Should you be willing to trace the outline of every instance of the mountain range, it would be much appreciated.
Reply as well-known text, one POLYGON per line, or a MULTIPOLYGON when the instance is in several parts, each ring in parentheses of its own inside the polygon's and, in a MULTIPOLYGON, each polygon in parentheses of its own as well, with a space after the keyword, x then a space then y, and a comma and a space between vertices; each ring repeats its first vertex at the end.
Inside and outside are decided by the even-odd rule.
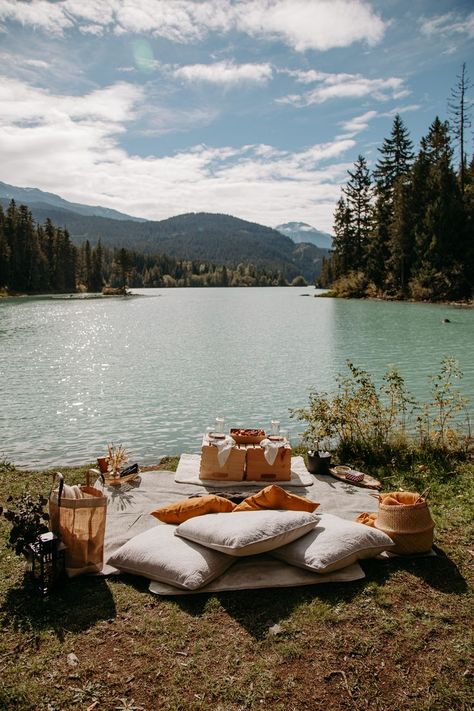
MULTIPOLYGON (((6 207, 12 198, 18 203, 28 205, 36 221, 43 224, 48 217, 57 225, 67 229, 73 242, 79 246, 87 239, 94 246, 100 238, 103 245, 109 247, 123 247, 127 249, 150 254, 159 253, 180 259, 201 260, 234 267, 241 263, 251 263, 259 268, 274 272, 280 271, 288 281, 301 274, 309 282, 313 282, 320 272, 322 258, 328 251, 308 241, 293 239, 280 231, 228 215, 209 213, 187 213, 159 221, 146 220, 130 216, 112 209, 69 202, 56 195, 33 188, 19 188, 0 182, 0 202, 6 207)), ((313 234, 304 229, 299 232, 314 238, 313 234)), ((305 225, 305 223, 288 223, 288 225, 305 225)), ((325 234, 307 226, 316 233, 325 234)), ((292 231, 297 237, 297 228, 292 231)))
POLYGON ((319 230, 303 222, 289 222, 284 224, 278 225, 275 229, 291 238, 296 243, 310 243, 320 248, 331 249, 332 245, 332 236, 328 233, 319 230))

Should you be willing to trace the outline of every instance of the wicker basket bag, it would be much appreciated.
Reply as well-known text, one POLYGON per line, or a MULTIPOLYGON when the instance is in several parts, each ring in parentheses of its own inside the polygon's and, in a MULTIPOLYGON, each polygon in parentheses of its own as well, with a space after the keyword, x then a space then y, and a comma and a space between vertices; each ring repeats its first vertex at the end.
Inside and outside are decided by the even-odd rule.
POLYGON ((394 492, 392 493, 379 495, 379 508, 375 526, 390 536, 396 545, 391 551, 402 555, 428 552, 433 544, 433 534, 434 524, 425 498, 416 493, 406 492, 394 492))

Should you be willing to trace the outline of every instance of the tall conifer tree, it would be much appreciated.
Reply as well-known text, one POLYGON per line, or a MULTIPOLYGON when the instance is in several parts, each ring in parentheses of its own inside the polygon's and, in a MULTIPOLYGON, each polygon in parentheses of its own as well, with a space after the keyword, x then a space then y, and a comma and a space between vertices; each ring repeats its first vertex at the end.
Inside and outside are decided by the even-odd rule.
POLYGON ((406 186, 410 178, 410 172, 413 159, 413 146, 407 129, 398 113, 394 118, 390 137, 385 139, 382 146, 379 150, 380 156, 374 171, 375 187, 375 203, 373 228, 369 239, 367 263, 369 279, 379 288, 383 286, 398 293, 404 291, 400 284, 406 282, 407 268, 410 261, 410 245, 407 239, 407 229, 403 228, 403 257, 401 251, 400 216, 407 213, 409 196, 406 186), (392 225, 397 212, 397 228, 392 225), (403 205, 397 205, 398 198, 403 200, 403 205))
POLYGON ((348 171, 350 178, 343 191, 347 199, 347 206, 350 212, 351 224, 351 236, 352 240, 351 259, 352 263, 348 266, 353 270, 364 270, 366 266, 366 251, 371 225, 372 212, 371 199, 371 183, 366 159, 360 154, 354 165, 354 172, 348 171))
POLYGON ((461 194, 464 195, 466 178, 467 162, 465 148, 467 131, 471 126, 471 111, 473 103, 468 96, 468 91, 472 88, 472 84, 467 74, 465 63, 462 63, 461 72, 457 77, 457 84, 451 91, 451 96, 448 105, 450 111, 452 132, 456 143, 459 147, 459 179, 461 194))

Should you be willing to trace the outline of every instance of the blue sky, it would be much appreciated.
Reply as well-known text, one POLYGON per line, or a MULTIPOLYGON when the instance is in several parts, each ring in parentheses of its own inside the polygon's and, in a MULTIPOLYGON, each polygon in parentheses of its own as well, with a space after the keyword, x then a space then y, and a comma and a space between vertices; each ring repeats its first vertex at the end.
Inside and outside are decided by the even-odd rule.
MULTIPOLYGON (((353 161, 362 153, 373 168, 382 139, 390 134, 394 114, 399 111, 416 146, 436 115, 447 118, 447 100, 463 62, 474 79, 474 2, 468 0, 215 0, 0 0, 0 181, 52 191, 72 201, 102 205, 154 220, 190 211, 223 212, 271 226, 290 221, 303 221, 329 232, 332 228, 334 207, 353 161)), ((470 135, 467 151, 474 149, 470 135)))

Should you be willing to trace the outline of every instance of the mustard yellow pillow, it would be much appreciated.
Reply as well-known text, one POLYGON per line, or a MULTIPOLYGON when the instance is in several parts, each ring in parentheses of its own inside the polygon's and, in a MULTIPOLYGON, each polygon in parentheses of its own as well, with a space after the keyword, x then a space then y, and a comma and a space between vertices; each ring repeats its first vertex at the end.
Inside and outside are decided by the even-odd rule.
POLYGON ((288 492, 276 485, 270 485, 253 495, 248 497, 234 508, 234 512, 267 509, 274 509, 300 511, 313 512, 320 504, 288 492))
POLYGON ((235 508, 235 504, 225 498, 214 495, 208 495, 200 497, 195 497, 184 499, 151 512, 151 515, 163 522, 171 524, 180 524, 191 518, 210 513, 218 513, 231 512, 235 508))

